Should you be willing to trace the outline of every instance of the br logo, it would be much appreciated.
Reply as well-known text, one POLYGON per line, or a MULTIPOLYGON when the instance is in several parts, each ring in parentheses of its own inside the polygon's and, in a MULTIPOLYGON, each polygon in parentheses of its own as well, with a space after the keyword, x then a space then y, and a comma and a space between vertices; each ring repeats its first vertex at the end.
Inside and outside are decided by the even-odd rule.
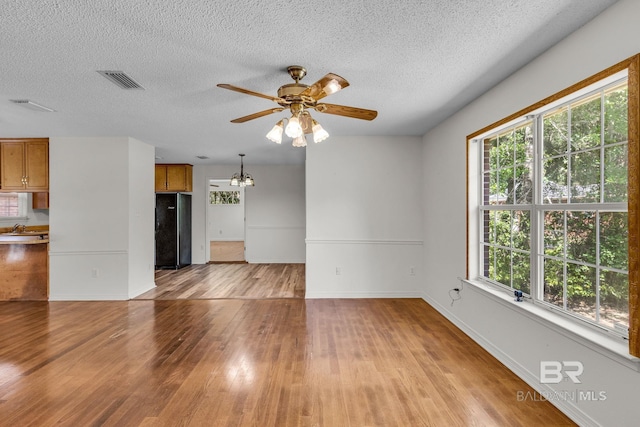
POLYGON ((584 367, 582 363, 578 361, 540 361, 540 383, 547 383, 556 384, 561 382, 565 375, 575 384, 582 383, 578 377, 584 372, 584 367))

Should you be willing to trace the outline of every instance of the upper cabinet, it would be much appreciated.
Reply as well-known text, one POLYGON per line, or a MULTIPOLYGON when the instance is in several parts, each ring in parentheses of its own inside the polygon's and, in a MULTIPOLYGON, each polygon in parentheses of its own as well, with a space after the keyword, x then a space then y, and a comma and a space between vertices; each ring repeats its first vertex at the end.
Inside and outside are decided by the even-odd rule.
POLYGON ((192 165, 188 164, 155 164, 155 192, 192 192, 192 165))
POLYGON ((49 146, 48 139, 44 138, 34 138, 32 139, 4 139, 0 140, 0 191, 20 191, 24 192, 43 191, 49 191, 49 175, 48 164, 49 146))

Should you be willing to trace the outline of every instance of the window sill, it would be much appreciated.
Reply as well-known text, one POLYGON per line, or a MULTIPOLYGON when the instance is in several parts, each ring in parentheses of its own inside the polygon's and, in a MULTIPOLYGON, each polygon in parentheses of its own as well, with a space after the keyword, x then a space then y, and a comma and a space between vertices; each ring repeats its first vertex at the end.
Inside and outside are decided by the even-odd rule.
POLYGON ((558 314, 543 306, 535 304, 529 301, 516 302, 513 297, 503 290, 477 280, 462 280, 470 286, 466 289, 471 289, 482 294, 519 313, 554 331, 631 369, 640 372, 640 359, 628 354, 628 341, 618 336, 608 335, 604 332, 600 332, 588 326, 584 325, 558 314))

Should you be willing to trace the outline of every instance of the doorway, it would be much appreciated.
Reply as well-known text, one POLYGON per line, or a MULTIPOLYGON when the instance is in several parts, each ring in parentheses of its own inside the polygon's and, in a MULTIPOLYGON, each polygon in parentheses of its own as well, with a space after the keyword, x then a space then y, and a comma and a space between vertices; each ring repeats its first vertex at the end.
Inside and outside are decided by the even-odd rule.
POLYGON ((245 263, 245 195, 244 188, 229 185, 229 180, 209 179, 209 185, 207 211, 207 240, 210 246, 209 263, 245 263))

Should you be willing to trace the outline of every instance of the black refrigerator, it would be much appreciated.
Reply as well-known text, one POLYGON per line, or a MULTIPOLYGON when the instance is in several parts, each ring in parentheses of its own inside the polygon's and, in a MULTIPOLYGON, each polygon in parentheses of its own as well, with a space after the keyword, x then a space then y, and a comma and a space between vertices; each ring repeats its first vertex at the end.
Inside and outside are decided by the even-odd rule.
POLYGON ((155 269, 178 269, 191 264, 192 255, 191 250, 191 195, 179 193, 157 193, 155 213, 156 218, 155 237, 155 269))

